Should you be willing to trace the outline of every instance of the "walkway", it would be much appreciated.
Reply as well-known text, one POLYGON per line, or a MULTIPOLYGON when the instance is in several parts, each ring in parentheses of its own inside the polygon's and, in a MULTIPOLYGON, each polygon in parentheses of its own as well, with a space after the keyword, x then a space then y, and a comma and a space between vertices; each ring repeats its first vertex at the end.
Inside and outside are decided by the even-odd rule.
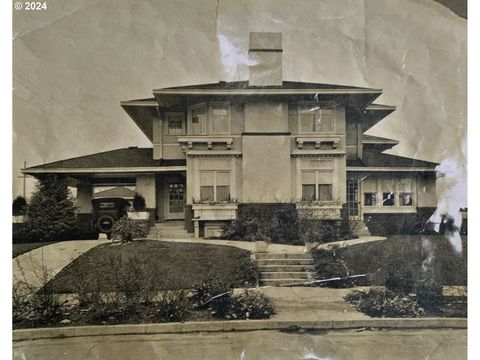
MULTIPOLYGON (((255 251, 255 242, 230 240, 214 239, 191 238, 181 239, 171 239, 149 238, 148 240, 175 242, 186 243, 196 243, 218 245, 233 246, 253 252, 255 251)), ((356 239, 346 240, 318 245, 317 249, 328 249, 337 246, 342 247, 376 241, 386 240, 386 237, 374 236, 362 236, 356 239)), ((305 246, 301 245, 295 245, 273 244, 273 243, 267 246, 267 253, 288 253, 292 254, 299 253, 306 253, 305 246)))
POLYGON ((109 243, 109 240, 73 240, 60 242, 44 246, 23 254, 13 259, 13 285, 23 281, 36 289, 40 288, 66 266, 82 254, 94 247, 104 243, 109 243))
POLYGON ((277 313, 271 320, 286 320, 290 321, 295 320, 299 321, 306 320, 330 321, 333 320, 355 320, 370 319, 367 315, 359 312, 342 298, 354 289, 338 289, 311 287, 268 287, 260 289, 265 295, 271 299, 277 313))

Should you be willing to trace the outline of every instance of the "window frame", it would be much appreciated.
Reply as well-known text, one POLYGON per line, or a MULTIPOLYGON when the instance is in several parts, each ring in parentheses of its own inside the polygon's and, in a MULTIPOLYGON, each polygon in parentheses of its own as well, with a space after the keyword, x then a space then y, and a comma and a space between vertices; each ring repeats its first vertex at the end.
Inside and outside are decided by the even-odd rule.
POLYGON ((231 133, 231 103, 228 101, 210 101, 209 104, 209 110, 208 119, 209 125, 208 127, 211 135, 227 135, 231 133), (214 131, 214 121, 213 108, 217 105, 226 105, 226 108, 228 112, 227 123, 227 130, 224 132, 220 132, 214 131))
POLYGON ((326 104, 310 102, 299 102, 297 108, 297 126, 298 134, 308 135, 317 134, 334 134, 336 130, 335 121, 336 114, 335 107, 327 107, 326 104), (323 110, 331 110, 332 114, 332 123, 331 130, 327 131, 319 131, 317 127, 317 116, 319 116, 323 110), (308 114, 311 112, 307 109, 316 107, 314 115, 314 118, 312 126, 315 129, 312 131, 303 131, 301 125, 300 116, 303 114, 308 114))
MULTIPOLYGON (((231 188, 232 190, 231 177, 231 170, 199 170, 199 197, 200 203, 227 203, 232 201, 232 193, 231 188), (202 189, 201 178, 202 173, 213 173, 213 200, 202 200, 201 189, 202 189), (228 175, 229 183, 228 188, 229 186, 228 199, 226 200, 218 200, 217 191, 217 173, 224 173, 228 175)), ((224 184, 219 186, 225 186, 224 184)))
POLYGON ((188 123, 188 135, 199 136, 204 135, 208 135, 208 117, 209 113, 208 109, 207 104, 206 102, 202 102, 191 105, 188 106, 188 111, 187 115, 188 123), (193 130, 193 125, 192 112, 195 110, 200 109, 203 108, 204 110, 204 125, 200 121, 199 124, 200 129, 199 134, 194 134, 192 130, 193 130))
POLYGON ((322 203, 329 203, 333 202, 333 178, 332 182, 327 184, 319 182, 319 173, 328 173, 332 177, 333 170, 329 169, 302 169, 300 178, 301 186, 301 202, 307 202, 312 201, 322 203), (326 185, 330 186, 330 200, 320 200, 320 185, 326 185), (314 186, 314 200, 306 200, 304 196, 304 186, 309 186, 307 185, 314 186), (303 184, 303 173, 314 173, 314 184, 303 184))
POLYGON ((185 114, 182 112, 167 112, 165 117, 166 119, 166 135, 169 136, 181 136, 185 135, 185 114), (170 120, 174 119, 176 117, 171 118, 172 115, 182 116, 181 123, 181 130, 179 134, 171 134, 170 131, 170 120))

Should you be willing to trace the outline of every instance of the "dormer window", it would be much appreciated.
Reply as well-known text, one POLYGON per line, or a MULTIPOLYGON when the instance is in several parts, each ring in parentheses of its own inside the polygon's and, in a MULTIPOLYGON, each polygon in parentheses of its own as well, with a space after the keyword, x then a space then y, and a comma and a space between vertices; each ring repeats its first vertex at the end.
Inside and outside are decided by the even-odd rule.
POLYGON ((320 104, 314 103, 300 103, 298 109, 298 117, 299 133, 301 134, 330 133, 334 132, 334 110, 331 108, 323 108, 320 104))

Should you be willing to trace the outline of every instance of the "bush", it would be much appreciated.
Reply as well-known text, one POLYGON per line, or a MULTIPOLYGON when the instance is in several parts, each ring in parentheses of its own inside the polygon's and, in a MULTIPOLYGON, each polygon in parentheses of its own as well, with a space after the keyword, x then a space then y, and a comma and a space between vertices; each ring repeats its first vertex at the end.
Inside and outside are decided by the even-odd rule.
POLYGON ((413 275, 412 271, 407 268, 403 266, 401 266, 396 270, 388 273, 387 278, 386 276, 385 286, 387 289, 400 294, 409 294, 413 292, 414 286, 414 282, 413 275))
POLYGON ((246 290, 240 294, 234 295, 229 294, 230 298, 224 316, 227 319, 266 319, 271 317, 274 313, 274 309, 270 300, 260 292, 250 291, 246 290))
POLYGON ((147 236, 148 231, 147 226, 144 222, 130 219, 126 215, 114 224, 112 231, 112 240, 120 240, 125 243, 131 241, 135 238, 139 238, 147 236))
POLYGON ((433 279, 428 278, 424 278, 417 281, 415 285, 415 292, 417 301, 419 305, 428 310, 434 311, 438 310, 439 306, 443 303, 443 295, 442 286, 437 282, 433 279))
POLYGON ((163 322, 171 322, 182 321, 186 319, 191 312, 191 303, 188 297, 188 291, 181 289, 179 290, 174 290, 164 291, 159 294, 158 297, 154 303, 155 307, 156 318, 163 322))
POLYGON ((298 234, 298 221, 297 212, 294 204, 281 205, 261 204, 239 205, 238 215, 237 219, 228 224, 224 228, 224 237, 228 239, 253 241, 254 240, 266 240, 274 243, 291 244, 302 244, 298 234))
POLYGON ((75 205, 67 186, 67 181, 64 176, 56 175, 47 175, 40 178, 33 195, 27 212, 26 231, 30 240, 47 241, 63 240, 75 229, 76 225, 75 205))
POLYGON ((377 289, 373 288, 365 292, 361 291, 355 291, 345 297, 346 300, 355 305, 358 310, 372 317, 418 317, 424 315, 424 309, 417 303, 413 297, 396 293, 387 289, 377 289))
POLYGON ((12 207, 12 215, 14 216, 25 215, 27 206, 27 203, 24 197, 20 196, 18 196, 13 200, 12 207))
POLYGON ((194 288, 194 294, 192 300, 196 303, 199 308, 205 308, 212 307, 220 309, 226 307, 227 303, 223 303, 224 299, 223 297, 213 298, 222 294, 228 293, 233 287, 232 285, 225 282, 221 281, 216 277, 212 275, 209 275, 194 288))
POLYGON ((258 280, 258 270, 255 261, 249 257, 241 255, 237 255, 239 256, 235 259, 235 267, 234 272, 236 276, 235 280, 232 282, 231 287, 239 288, 240 287, 256 287, 258 280))
POLYGON ((136 211, 141 211, 145 210, 146 206, 145 198, 140 194, 139 193, 135 193, 132 203, 133 209, 136 211))

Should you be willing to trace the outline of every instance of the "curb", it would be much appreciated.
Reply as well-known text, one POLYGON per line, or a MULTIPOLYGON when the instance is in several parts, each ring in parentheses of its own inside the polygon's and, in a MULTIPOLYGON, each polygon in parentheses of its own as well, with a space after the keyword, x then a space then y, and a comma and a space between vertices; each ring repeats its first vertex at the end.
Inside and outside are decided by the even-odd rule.
POLYGON ((362 328, 366 327, 400 329, 410 329, 427 328, 431 329, 446 328, 467 329, 467 319, 463 318, 409 318, 405 319, 391 318, 381 318, 379 319, 349 320, 301 321, 271 320, 240 320, 173 323, 151 324, 117 325, 91 326, 26 329, 13 330, 13 341, 76 337, 118 335, 163 334, 171 334, 201 332, 253 331, 258 330, 325 330, 362 328))

